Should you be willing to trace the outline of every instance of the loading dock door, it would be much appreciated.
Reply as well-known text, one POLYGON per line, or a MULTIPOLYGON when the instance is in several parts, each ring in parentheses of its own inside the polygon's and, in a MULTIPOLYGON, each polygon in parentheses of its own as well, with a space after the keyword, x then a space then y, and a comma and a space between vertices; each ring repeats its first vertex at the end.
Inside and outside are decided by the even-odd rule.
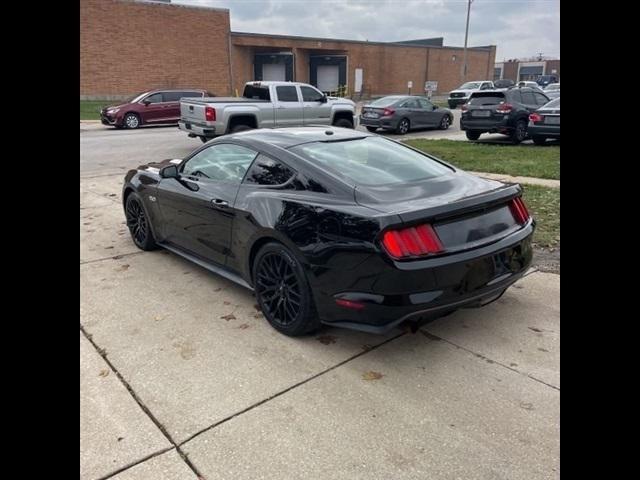
POLYGON ((263 72, 263 81, 286 81, 285 63, 273 64, 264 63, 262 66, 263 72))
POLYGON ((317 83, 318 89, 324 92, 329 92, 337 90, 339 85, 339 65, 318 65, 317 70, 317 83))

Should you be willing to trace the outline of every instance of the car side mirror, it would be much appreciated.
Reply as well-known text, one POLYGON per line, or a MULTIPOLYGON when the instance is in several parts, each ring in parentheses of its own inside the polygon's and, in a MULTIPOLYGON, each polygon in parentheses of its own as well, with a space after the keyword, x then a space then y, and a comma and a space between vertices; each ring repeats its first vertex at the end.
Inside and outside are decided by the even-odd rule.
POLYGON ((319 99, 320 103, 327 103, 327 97, 328 96, 324 95, 319 99))
POLYGON ((152 103, 147 99, 143 100, 142 103, 146 106, 147 106, 152 103))
POLYGON ((169 165, 162 168, 159 173, 161 178, 178 178, 179 174, 178 171, 178 167, 175 165, 169 165))
POLYGON ((438 109, 439 107, 437 105, 433 105, 433 108, 432 108, 434 111, 438 109))

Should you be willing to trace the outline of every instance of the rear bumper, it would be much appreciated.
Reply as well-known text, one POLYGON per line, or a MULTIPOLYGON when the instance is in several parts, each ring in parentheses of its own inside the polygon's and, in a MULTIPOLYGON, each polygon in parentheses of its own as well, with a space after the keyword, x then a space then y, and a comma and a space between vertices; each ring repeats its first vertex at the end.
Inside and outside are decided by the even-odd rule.
POLYGON ((560 138, 560 125, 544 125, 546 124, 539 125, 535 125, 530 123, 527 130, 530 136, 536 135, 548 137, 553 138, 560 138))
POLYGON ((508 133, 515 127, 509 123, 509 117, 505 115, 502 119, 492 119, 484 120, 480 118, 474 118, 469 116, 461 117, 460 120, 460 129, 464 131, 468 130, 480 132, 499 133, 508 133))
POLYGON ((361 115, 359 118, 359 125, 364 126, 368 126, 380 128, 393 129, 397 127, 398 120, 392 117, 372 118, 366 118, 361 115))
POLYGON ((188 133, 190 137, 196 137, 203 136, 208 138, 212 138, 216 136, 215 130, 215 126, 207 126, 180 120, 178 123, 178 127, 179 129, 188 133))
MULTIPOLYGON (((408 320, 418 320, 442 315, 460 308, 481 306, 499 298, 506 289, 525 274, 530 266, 532 258, 531 238, 536 225, 531 220, 525 227, 498 242, 469 251, 425 260, 408 262, 390 262, 372 277, 373 281, 367 289, 348 289, 331 293, 327 291, 331 282, 337 285, 357 285, 363 282, 351 282, 339 279, 326 279, 313 291, 330 293, 327 295, 316 295, 316 302, 321 319, 325 324, 377 333, 384 333, 408 320), (356 310, 338 306, 335 299, 344 299, 363 304, 364 308, 356 310)), ((366 275, 379 268, 376 262, 383 260, 371 258, 369 266, 361 266, 359 275, 366 275)), ((355 272, 340 271, 340 275, 347 276, 355 272)))

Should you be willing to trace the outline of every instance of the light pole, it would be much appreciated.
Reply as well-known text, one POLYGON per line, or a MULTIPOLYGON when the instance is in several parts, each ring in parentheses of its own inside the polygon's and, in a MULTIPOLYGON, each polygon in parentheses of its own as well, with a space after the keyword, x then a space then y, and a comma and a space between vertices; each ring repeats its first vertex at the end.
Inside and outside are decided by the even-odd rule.
POLYGON ((468 37, 469 21, 471 4, 474 0, 468 0, 468 4, 466 22, 465 38, 464 47, 463 60, 462 83, 466 82, 467 70, 467 47, 468 37))

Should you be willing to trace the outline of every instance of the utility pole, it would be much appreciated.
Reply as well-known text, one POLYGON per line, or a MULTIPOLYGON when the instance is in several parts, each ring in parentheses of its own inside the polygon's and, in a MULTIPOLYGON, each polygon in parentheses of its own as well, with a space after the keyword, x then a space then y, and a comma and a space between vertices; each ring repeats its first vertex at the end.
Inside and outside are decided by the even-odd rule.
POLYGON ((471 4, 474 0, 468 0, 468 4, 466 22, 465 38, 464 47, 463 62, 463 66, 462 79, 463 83, 466 82, 467 70, 467 47, 468 37, 469 21, 471 4))

